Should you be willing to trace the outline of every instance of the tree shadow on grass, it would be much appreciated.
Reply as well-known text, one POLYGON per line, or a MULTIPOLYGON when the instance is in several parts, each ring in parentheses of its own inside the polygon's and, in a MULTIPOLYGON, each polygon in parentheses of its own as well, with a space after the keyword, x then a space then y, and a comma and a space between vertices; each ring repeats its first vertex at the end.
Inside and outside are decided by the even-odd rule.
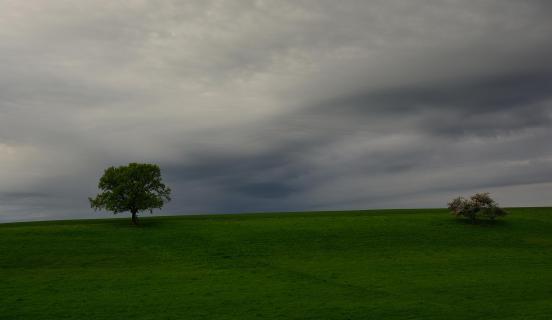
POLYGON ((134 229, 145 229, 158 227, 164 224, 164 222, 160 219, 152 217, 146 217, 148 218, 143 218, 139 219, 138 226, 133 224, 131 219, 129 218, 114 219, 114 221, 113 226, 117 228, 134 229))
POLYGON ((452 222, 457 224, 470 226, 477 227, 504 227, 509 225, 511 224, 507 221, 502 219, 493 220, 485 219, 480 219, 473 221, 469 219, 456 218, 455 220, 454 218, 450 220, 452 221, 452 222))

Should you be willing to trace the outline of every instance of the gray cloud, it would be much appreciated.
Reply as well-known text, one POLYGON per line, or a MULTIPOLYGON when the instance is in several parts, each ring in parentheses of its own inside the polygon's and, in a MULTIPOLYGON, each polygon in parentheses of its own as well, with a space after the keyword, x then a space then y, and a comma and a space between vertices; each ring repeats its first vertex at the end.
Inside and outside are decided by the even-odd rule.
POLYGON ((552 186, 552 77, 551 6, 548 1, 408 1, 282 1, 277 3, 262 1, 140 1, 75 3, 40 1, 4 1, 0 8, 0 221, 103 216, 90 211, 86 198, 94 194, 97 181, 105 167, 137 161, 158 162, 174 192, 174 199, 163 213, 185 213, 442 206, 449 197, 484 190, 492 191, 504 205, 547 205, 552 186))

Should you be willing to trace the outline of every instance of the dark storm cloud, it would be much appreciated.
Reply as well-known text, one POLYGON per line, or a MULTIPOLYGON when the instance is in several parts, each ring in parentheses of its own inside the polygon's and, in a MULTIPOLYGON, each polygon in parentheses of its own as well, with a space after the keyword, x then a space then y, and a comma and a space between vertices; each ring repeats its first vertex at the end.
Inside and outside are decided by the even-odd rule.
POLYGON ((536 127, 547 127, 551 124, 552 72, 545 69, 530 73, 500 75, 479 79, 467 79, 415 86, 394 88, 342 97, 328 101, 312 109, 327 114, 328 118, 339 116, 368 118, 373 117, 414 117, 420 114, 424 114, 424 120, 421 124, 421 130, 428 130, 433 133, 454 135, 463 134, 496 134, 507 131, 536 127))
POLYGON ((185 213, 440 206, 450 197, 477 191, 490 191, 505 205, 546 205, 552 188, 552 41, 551 4, 547 1, 348 1, 344 2, 326 1, 187 1, 97 1, 82 3, 51 1, 7 1, 0 4, 0 208, 0 221, 73 217, 94 217, 85 200, 96 192, 97 180, 105 167, 143 161, 159 163, 174 195, 165 213, 185 213))

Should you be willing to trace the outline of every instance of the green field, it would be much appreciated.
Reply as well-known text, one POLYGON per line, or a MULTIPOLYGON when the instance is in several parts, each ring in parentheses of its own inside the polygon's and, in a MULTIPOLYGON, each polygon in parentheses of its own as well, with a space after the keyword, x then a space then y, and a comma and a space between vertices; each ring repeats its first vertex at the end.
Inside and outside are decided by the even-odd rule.
POLYGON ((455 219, 443 210, 380 210, 357 212, 159 217, 143 218, 141 227, 130 226, 130 219, 116 219, 0 224, 0 319, 343 319, 552 319, 552 208, 519 208, 510 210, 511 216, 494 224, 473 225, 455 219))

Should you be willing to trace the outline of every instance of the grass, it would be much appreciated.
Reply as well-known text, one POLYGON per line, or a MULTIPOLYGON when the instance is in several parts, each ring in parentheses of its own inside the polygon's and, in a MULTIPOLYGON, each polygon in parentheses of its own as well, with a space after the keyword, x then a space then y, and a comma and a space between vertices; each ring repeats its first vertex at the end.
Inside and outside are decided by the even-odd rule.
POLYGON ((510 210, 511 216, 494 224, 473 225, 454 219, 443 210, 379 210, 358 212, 160 217, 144 218, 140 228, 131 227, 129 219, 18 223, 0 225, 0 319, 352 319, 550 319, 552 312, 552 208, 519 208, 510 210))

